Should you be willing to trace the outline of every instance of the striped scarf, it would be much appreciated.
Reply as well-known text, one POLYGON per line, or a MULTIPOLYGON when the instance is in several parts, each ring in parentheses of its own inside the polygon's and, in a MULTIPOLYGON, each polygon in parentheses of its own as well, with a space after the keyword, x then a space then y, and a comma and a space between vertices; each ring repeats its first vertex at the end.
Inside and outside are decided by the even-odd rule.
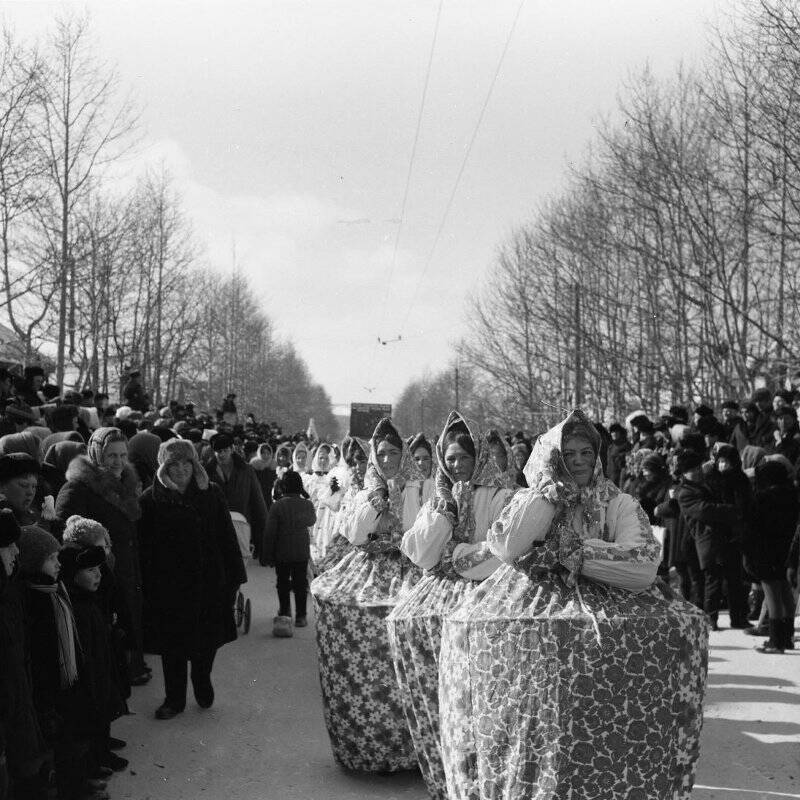
POLYGON ((29 584, 30 588, 39 592, 50 595, 56 624, 58 643, 59 671, 62 688, 68 688, 76 682, 78 676, 77 659, 77 651, 78 647, 74 616, 69 597, 62 583, 58 582, 52 584, 29 584))

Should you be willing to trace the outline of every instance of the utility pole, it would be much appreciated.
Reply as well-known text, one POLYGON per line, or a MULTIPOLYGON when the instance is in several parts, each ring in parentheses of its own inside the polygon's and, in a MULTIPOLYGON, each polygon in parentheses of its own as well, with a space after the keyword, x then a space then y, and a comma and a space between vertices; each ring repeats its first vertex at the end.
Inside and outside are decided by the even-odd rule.
POLYGON ((420 401, 420 432, 424 432, 424 396, 421 396, 420 401))
POLYGON ((581 310, 580 303, 580 286, 576 280, 575 287, 575 317, 574 321, 575 333, 575 380, 574 401, 575 407, 580 407, 583 401, 583 386, 582 353, 581 349, 582 341, 581 310))
POLYGON ((457 362, 455 369, 455 410, 458 410, 460 406, 459 375, 459 367, 457 362))

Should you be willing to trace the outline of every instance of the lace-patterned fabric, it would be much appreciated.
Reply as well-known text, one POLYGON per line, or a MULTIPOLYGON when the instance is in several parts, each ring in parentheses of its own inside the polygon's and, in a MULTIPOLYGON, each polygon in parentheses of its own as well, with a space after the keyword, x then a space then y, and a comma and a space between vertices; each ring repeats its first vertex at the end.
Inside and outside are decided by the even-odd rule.
POLYGON ((615 565, 648 568, 658 557, 646 519, 603 477, 598 458, 590 485, 580 489, 567 472, 560 449, 565 428, 592 436, 591 427, 580 411, 540 437, 524 472, 532 489, 517 494, 502 516, 512 520, 521 507, 543 497, 559 507, 543 541, 534 542, 528 553, 501 567, 460 601, 444 620, 440 658, 439 706, 444 770, 450 800, 566 800, 575 796, 601 800, 681 800, 690 797, 698 753, 707 667, 708 625, 704 614, 659 584, 637 593, 586 578, 584 571, 600 561, 613 577, 615 565), (623 524, 627 527, 627 539, 614 546, 623 524), (609 524, 610 508, 626 508, 609 524))
MULTIPOLYGON (((363 545, 352 546, 339 562, 313 581, 310 588, 314 600, 319 664, 325 719, 335 759, 349 769, 368 772, 395 771, 416 768, 417 760, 403 713, 402 697, 394 676, 385 620, 402 593, 407 592, 422 576, 422 572, 400 553, 399 544, 402 537, 402 490, 389 491, 389 510, 382 515, 378 528, 363 545)), ((374 437, 364 489, 390 489, 376 458, 374 437)), ((410 459, 404 446, 401 462, 401 477, 411 477, 410 459)))
MULTIPOLYGON (((387 620, 391 649, 406 716, 422 774, 431 797, 435 800, 448 800, 440 744, 439 701, 439 658, 442 619, 472 591, 477 584, 462 577, 456 570, 456 566, 465 569, 470 555, 454 565, 453 554, 456 545, 483 540, 487 531, 476 531, 475 508, 476 494, 482 492, 491 497, 500 492, 505 503, 511 498, 511 492, 499 488, 501 480, 483 436, 474 424, 466 422, 458 413, 452 412, 440 439, 440 444, 452 425, 465 422, 472 436, 476 454, 476 463, 471 482, 453 484, 445 465, 442 444, 437 445, 438 477, 436 498, 454 501, 458 510, 455 527, 438 565, 407 593, 403 595, 387 620)), ((494 504, 498 511, 503 506, 501 502, 494 504)), ((471 557, 485 560, 486 554, 471 557)))

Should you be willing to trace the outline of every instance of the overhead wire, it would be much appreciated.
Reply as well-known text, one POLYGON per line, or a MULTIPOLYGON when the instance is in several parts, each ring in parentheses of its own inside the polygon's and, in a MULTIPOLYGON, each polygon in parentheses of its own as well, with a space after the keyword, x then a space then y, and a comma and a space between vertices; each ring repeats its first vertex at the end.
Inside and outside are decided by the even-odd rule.
MULTIPOLYGON (((416 126, 407 173, 401 206, 401 210, 394 242, 389 272, 385 281, 385 290, 382 303, 380 308, 385 307, 390 295, 391 286, 396 266, 397 253, 404 224, 410 187, 427 97, 428 90, 444 0, 440 0, 438 7, 428 59, 416 126)), ((369 367, 366 374, 371 376, 380 341, 374 341, 369 367)))
POLYGON ((423 270, 417 282, 407 311, 397 335, 402 336, 411 314, 420 290, 431 264, 449 216, 451 209, 474 144, 476 140, 496 83, 524 5, 526 0, 521 0, 518 7, 510 28, 502 51, 467 148, 451 192, 435 237, 424 264, 423 270))

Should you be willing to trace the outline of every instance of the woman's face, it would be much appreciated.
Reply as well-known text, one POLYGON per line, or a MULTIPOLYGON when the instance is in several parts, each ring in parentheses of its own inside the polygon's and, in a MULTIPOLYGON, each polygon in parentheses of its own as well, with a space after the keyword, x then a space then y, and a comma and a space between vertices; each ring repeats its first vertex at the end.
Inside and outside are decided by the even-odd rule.
POLYGON ((367 468, 368 462, 367 458, 361 453, 359 451, 353 458, 354 462, 358 475, 362 478, 365 476, 367 468))
POLYGON ((504 473, 508 467, 508 459, 506 451, 502 444, 499 442, 492 442, 490 448, 492 459, 499 472, 504 473))
POLYGON ((167 473, 169 477, 175 484, 180 492, 185 491, 191 480, 193 473, 193 464, 190 460, 182 459, 170 463, 167 469, 167 473))
POLYGON ((19 552, 17 544, 13 541, 10 545, 0 548, 0 561, 7 576, 12 576, 19 552))
POLYGON ((328 449, 320 449, 317 455, 317 463, 319 467, 319 471, 325 472, 328 471, 330 464, 330 453, 328 449))
POLYGON ((528 454, 527 449, 520 448, 514 451, 513 456, 515 465, 518 470, 523 470, 526 464, 529 457, 529 452, 528 454))
POLYGON ((454 442, 448 446, 445 452, 445 462, 449 471, 455 482, 467 482, 471 477, 474 469, 475 461, 474 457, 465 450, 457 443, 454 442))
POLYGON ((583 437, 573 436, 566 441, 562 448, 562 454, 569 473, 580 487, 588 486, 592 479, 595 462, 595 455, 594 450, 589 440, 583 437))
POLYGON ((777 421, 778 428, 781 434, 782 435, 786 435, 792 432, 796 426, 796 420, 788 414, 783 414, 778 416, 777 421))
POLYGON ((733 466, 730 461, 726 458, 719 458, 717 464, 717 468, 720 473, 728 472, 732 470, 733 466))
POLYGON ((54 579, 57 579, 59 575, 61 567, 58 557, 58 551, 50 554, 44 561, 41 568, 42 573, 54 579))
POLYGON ((118 441, 107 445, 103 451, 102 458, 102 466, 108 469, 115 477, 120 478, 127 463, 127 443, 118 441))
POLYGON ((420 446, 413 452, 413 458, 424 478, 429 478, 431 473, 432 465, 432 460, 431 455, 425 447, 420 446))
POLYGON ((27 512, 30 508, 35 496, 38 483, 38 479, 36 475, 24 475, 12 479, 0 485, 0 493, 2 493, 14 511, 18 513, 27 512))
POLYGON ((391 442, 384 440, 378 446, 376 454, 378 462, 386 479, 392 479, 398 472, 402 455, 402 450, 391 443, 391 442))
POLYGON ((304 450, 299 450, 295 452, 295 460, 297 464, 300 469, 304 469, 306 464, 307 458, 307 452, 304 450))
POLYGON ((654 472, 650 469, 646 467, 643 467, 641 472, 643 479, 647 482, 652 482, 656 476, 654 472))
POLYGON ((75 575, 73 581, 76 586, 86 591, 95 592, 99 587, 102 577, 101 571, 99 566, 79 570, 75 575))
POLYGON ((286 450, 280 450, 277 456, 277 464, 282 467, 288 467, 290 463, 290 453, 286 450))

